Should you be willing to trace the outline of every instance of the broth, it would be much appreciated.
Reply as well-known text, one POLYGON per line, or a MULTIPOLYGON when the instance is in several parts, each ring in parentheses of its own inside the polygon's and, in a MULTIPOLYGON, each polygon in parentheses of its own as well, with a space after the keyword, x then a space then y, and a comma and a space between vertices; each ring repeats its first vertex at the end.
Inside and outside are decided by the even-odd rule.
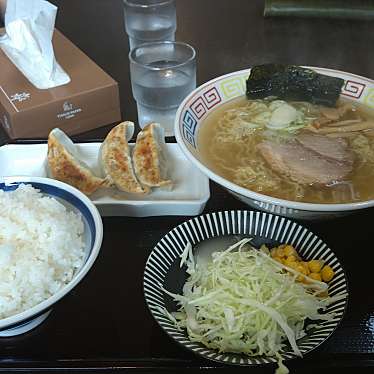
MULTIPOLYGON (((219 175, 232 182, 253 191, 279 198, 294 201, 317 203, 343 203, 363 201, 374 199, 374 129, 329 135, 329 139, 336 139, 347 144, 347 148, 352 155, 353 165, 349 173, 341 180, 330 184, 312 183, 302 183, 274 169, 264 158, 259 149, 259 144, 270 139, 278 144, 287 144, 293 141, 298 134, 313 133, 309 131, 310 125, 303 128, 296 127, 287 132, 275 131, 263 126, 258 126, 252 122, 254 117, 264 119, 267 115, 261 112, 261 103, 265 100, 249 100, 244 95, 225 104, 207 116, 199 132, 198 139, 198 149, 201 155, 202 162, 219 175), (259 103, 259 110, 253 114, 253 102, 259 103)), ((360 117, 364 121, 374 121, 374 112, 363 105, 354 104, 348 100, 340 100, 337 107, 342 109, 344 105, 350 104, 354 105, 354 111, 350 111, 340 119, 344 124, 354 122, 354 118, 360 117)), ((305 116, 311 124, 320 113, 322 107, 306 103, 289 103, 295 108, 302 110, 305 116)))

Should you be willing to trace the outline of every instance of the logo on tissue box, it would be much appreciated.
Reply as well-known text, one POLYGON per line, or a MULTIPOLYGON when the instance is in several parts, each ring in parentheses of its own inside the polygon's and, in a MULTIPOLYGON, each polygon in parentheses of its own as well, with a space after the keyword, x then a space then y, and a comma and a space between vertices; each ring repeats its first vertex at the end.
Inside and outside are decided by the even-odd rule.
POLYGON ((30 94, 30 93, 23 92, 21 93, 16 93, 12 95, 11 94, 10 101, 13 102, 21 102, 29 99, 31 95, 30 94))
POLYGON ((69 119, 75 117, 75 115, 83 111, 82 110, 81 108, 74 108, 72 103, 65 101, 62 106, 64 112, 57 114, 57 118, 60 119, 69 119))
POLYGON ((70 111, 73 110, 73 106, 72 104, 68 102, 64 102, 63 107, 64 112, 70 111))

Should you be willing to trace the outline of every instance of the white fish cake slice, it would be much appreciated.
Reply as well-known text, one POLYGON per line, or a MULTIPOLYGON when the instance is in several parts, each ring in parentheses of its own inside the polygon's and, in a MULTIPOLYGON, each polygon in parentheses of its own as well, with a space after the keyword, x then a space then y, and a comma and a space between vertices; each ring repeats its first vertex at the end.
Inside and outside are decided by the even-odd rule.
POLYGON ((166 148, 164 136, 164 130, 159 123, 151 123, 144 128, 138 135, 136 141, 133 154, 133 160, 135 172, 139 180, 143 185, 151 187, 172 187, 173 181, 167 178, 168 168, 168 161, 166 153, 166 148))
POLYGON ((50 133, 48 137, 48 149, 47 158, 49 170, 50 173, 53 178, 69 184, 75 187, 87 195, 91 194, 102 187, 106 187, 110 184, 107 179, 95 176, 91 169, 81 160, 75 145, 72 141, 62 130, 55 128, 50 133))
POLYGON ((110 181, 114 185, 120 190, 126 192, 140 194, 144 194, 149 192, 149 188, 141 184, 136 177, 133 166, 128 142, 134 134, 134 122, 126 121, 116 126, 109 132, 100 148, 99 161, 106 176, 110 181))

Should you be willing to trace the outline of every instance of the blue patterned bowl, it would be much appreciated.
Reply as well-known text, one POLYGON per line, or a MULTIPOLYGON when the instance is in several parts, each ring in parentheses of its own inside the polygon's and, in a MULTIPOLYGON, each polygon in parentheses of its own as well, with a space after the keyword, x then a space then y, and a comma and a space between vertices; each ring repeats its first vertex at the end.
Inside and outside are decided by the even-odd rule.
MULTIPOLYGON (((199 343, 190 341, 186 331, 177 329, 174 324, 163 312, 164 308, 169 312, 175 312, 178 308, 177 304, 172 298, 165 294, 162 288, 174 293, 182 294, 183 286, 188 276, 185 267, 180 267, 180 256, 187 244, 192 243, 195 258, 203 242, 221 240, 225 243, 224 248, 228 243, 228 238, 235 236, 253 238, 252 243, 256 248, 264 244, 271 248, 283 244, 289 244, 293 246, 304 260, 321 259, 333 268, 335 275, 329 285, 329 296, 342 295, 342 299, 329 305, 325 311, 335 313, 333 320, 313 321, 316 326, 306 331, 307 335, 297 341, 298 348, 304 356, 328 339, 338 326, 342 319, 348 304, 348 287, 345 273, 338 259, 329 247, 318 237, 303 226, 286 218, 262 212, 248 211, 226 211, 202 215, 181 224, 173 229, 159 241, 151 253, 146 263, 144 275, 144 293, 146 302, 152 315, 163 330, 173 339, 184 347, 205 358, 223 363, 248 366, 252 365, 273 364, 277 362, 276 357, 262 356, 248 356, 243 354, 223 353, 210 349, 199 343)), ((281 351, 281 356, 286 360, 297 357, 290 347, 281 351)))
MULTIPOLYGON (((356 210, 374 206, 374 200, 353 203, 339 204, 320 204, 290 201, 261 194, 242 187, 226 179, 212 171, 201 159, 198 143, 199 131, 207 116, 229 101, 245 94, 245 82, 249 75, 251 69, 246 69, 221 76, 206 83, 197 88, 186 97, 179 107, 176 115, 174 132, 177 142, 188 159, 212 180, 225 188, 237 198, 253 208, 293 218, 304 219, 318 219, 331 218, 348 214, 356 210)), ((316 71, 323 74, 339 77, 345 80, 341 95, 359 103, 364 104, 374 109, 374 81, 363 77, 352 74, 330 69, 311 67, 316 71)))
POLYGON ((102 221, 97 209, 88 197, 75 188, 62 182, 48 178, 38 177, 0 177, 0 189, 4 191, 12 191, 18 188, 19 184, 25 184, 30 185, 39 190, 45 195, 52 197, 56 199, 70 210, 81 214, 84 224, 85 259, 80 269, 76 272, 71 281, 56 293, 49 298, 29 309, 15 315, 0 320, 0 337, 5 336, 12 336, 24 333, 34 328, 44 321, 48 316, 54 304, 70 292, 84 277, 93 265, 100 250, 103 236, 103 228, 102 221))

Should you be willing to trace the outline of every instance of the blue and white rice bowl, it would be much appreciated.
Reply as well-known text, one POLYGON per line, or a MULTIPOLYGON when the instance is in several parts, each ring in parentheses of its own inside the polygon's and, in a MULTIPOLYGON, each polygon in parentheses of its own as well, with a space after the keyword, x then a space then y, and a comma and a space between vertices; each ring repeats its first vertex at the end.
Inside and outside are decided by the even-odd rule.
MULTIPOLYGON (((214 172, 202 159, 198 146, 199 132, 207 116, 218 109, 224 104, 238 97, 245 95, 246 81, 252 69, 246 69, 224 75, 211 80, 200 86, 190 93, 180 105, 176 114, 174 131, 177 142, 186 157, 208 177, 226 189, 237 198, 246 204, 254 208, 292 218, 303 219, 323 219, 346 215, 358 210, 374 206, 374 200, 350 203, 332 204, 322 204, 292 201, 273 197, 249 190, 234 183, 214 172)), ((345 82, 343 86, 341 96, 346 97, 355 102, 374 108, 373 92, 374 88, 374 81, 364 77, 332 69, 311 67, 316 72, 344 79, 345 82)))
POLYGON ((46 319, 55 303, 56 303, 66 295, 82 280, 93 265, 99 253, 103 237, 103 228, 102 221, 97 209, 88 197, 75 188, 65 183, 52 179, 41 177, 33 177, 21 176, 19 177, 0 177, 0 190, 7 192, 14 191, 22 184, 29 185, 40 191, 42 195, 52 197, 65 206, 69 212, 70 211, 77 213, 81 216, 84 226, 83 233, 83 242, 84 258, 81 267, 77 269, 69 283, 68 283, 47 299, 28 309, 0 320, 0 337, 12 336, 24 333, 36 327, 46 319))
MULTIPOLYGON (((259 247, 263 244, 270 248, 283 244, 289 244, 293 246, 304 260, 321 259, 334 270, 335 276, 329 283, 329 296, 336 296, 338 300, 329 305, 325 311, 334 314, 333 319, 313 321, 314 328, 307 330, 306 335, 296 341, 299 351, 304 355, 315 349, 331 336, 340 323, 346 311, 348 300, 348 288, 346 276, 342 266, 333 251, 316 235, 301 225, 286 218, 259 211, 223 211, 199 216, 189 220, 174 228, 161 239, 153 249, 146 263, 143 282, 145 299, 151 314, 162 329, 174 340, 189 350, 204 358, 223 363, 247 366, 266 364, 274 364, 278 361, 276 357, 266 356, 249 356, 244 354, 224 353, 209 348, 198 342, 191 342, 185 329, 180 330, 164 311, 165 309, 170 313, 176 312, 179 307, 176 301, 163 291, 166 290, 175 294, 183 294, 183 287, 188 277, 185 266, 180 266, 181 256, 187 244, 191 243, 193 249, 198 248, 200 243, 210 240, 214 241, 222 239, 226 243, 228 237, 233 236, 254 238, 252 242, 255 247, 259 247)), ((279 353, 284 360, 292 359, 297 357, 290 346, 279 353)), ((195 258, 198 254, 199 248, 193 253, 195 258)))

